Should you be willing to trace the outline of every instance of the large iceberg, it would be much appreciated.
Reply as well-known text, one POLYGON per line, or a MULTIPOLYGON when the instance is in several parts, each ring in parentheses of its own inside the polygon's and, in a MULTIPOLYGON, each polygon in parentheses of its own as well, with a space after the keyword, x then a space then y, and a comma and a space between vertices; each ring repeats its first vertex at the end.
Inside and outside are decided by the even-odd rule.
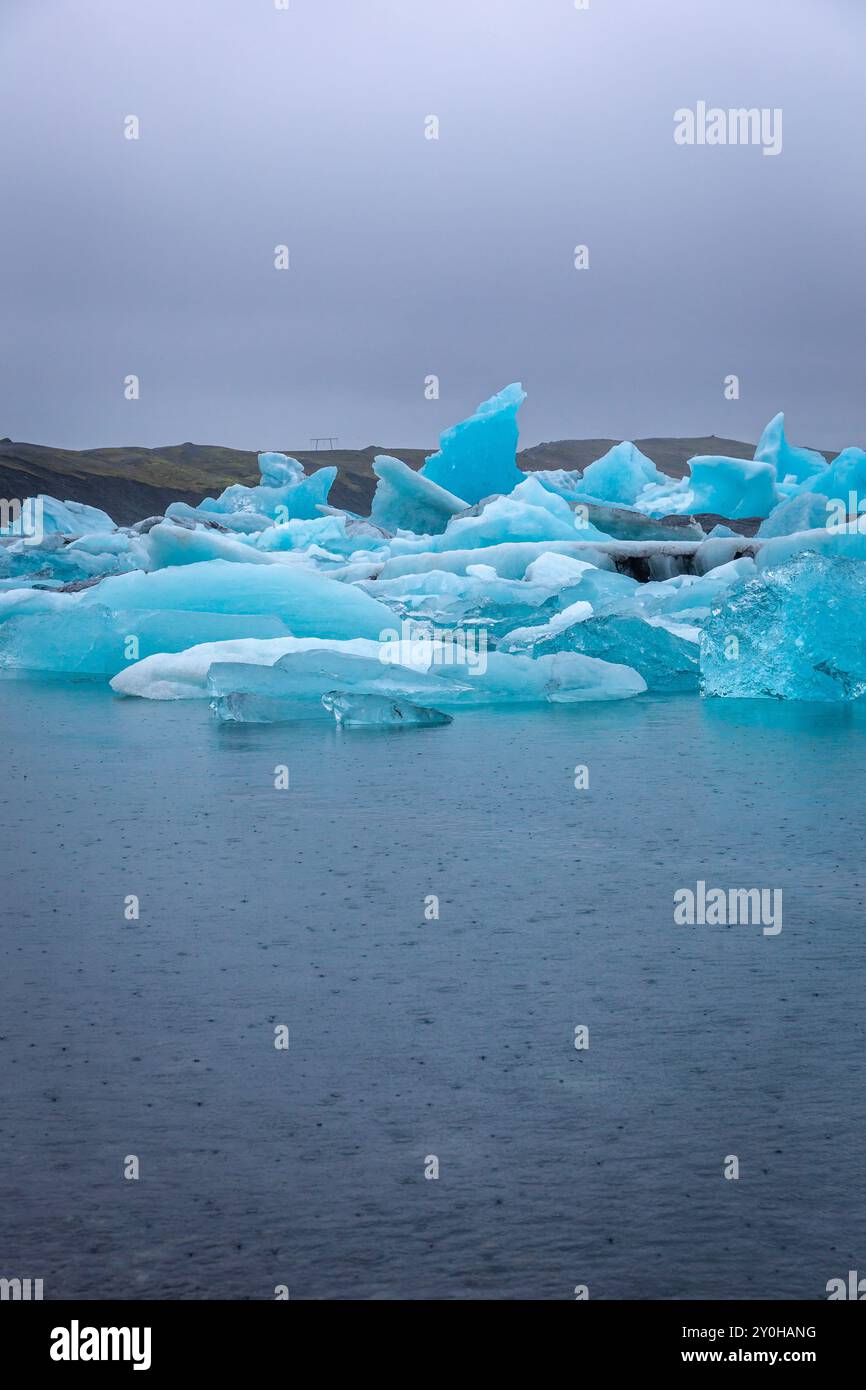
POLYGON ((866 629, 858 618, 866 603, 866 566, 859 560, 802 551, 787 562, 762 572, 731 591, 724 606, 715 611, 701 634, 701 689, 706 696, 716 696, 834 701, 852 700, 866 694, 866 629))
POLYGON ((515 463, 518 438, 517 412, 526 395, 520 383, 513 383, 480 405, 472 416, 441 433, 439 452, 427 459, 421 471, 423 476, 472 505, 493 494, 508 494, 521 482, 523 476, 515 463))
POLYGON ((605 660, 624 660, 642 676, 649 690, 667 691, 697 689, 699 673, 699 632, 697 628, 669 623, 661 618, 647 618, 631 612, 594 616, 590 604, 576 602, 541 627, 514 629, 502 646, 504 650, 540 657, 558 652, 578 652, 605 660))
POLYGON ((0 593, 0 668, 90 672, 112 675, 131 660, 153 651, 171 652, 222 637, 276 636, 281 632, 294 635, 338 638, 375 637, 392 623, 391 612, 356 586, 336 583, 302 566, 235 564, 222 559, 148 572, 136 572, 108 578, 93 586, 73 593, 30 589, 0 593))
POLYGON ((174 654, 164 653, 150 657, 116 675, 111 684, 117 693, 153 699, 193 698, 208 695, 219 701, 240 693, 290 701, 315 700, 336 689, 345 693, 383 695, 446 707, 516 703, 563 703, 630 698, 646 690, 644 679, 630 667, 568 652, 536 658, 497 652, 465 653, 436 638, 394 644, 390 652, 383 642, 285 640, 207 645, 174 654))

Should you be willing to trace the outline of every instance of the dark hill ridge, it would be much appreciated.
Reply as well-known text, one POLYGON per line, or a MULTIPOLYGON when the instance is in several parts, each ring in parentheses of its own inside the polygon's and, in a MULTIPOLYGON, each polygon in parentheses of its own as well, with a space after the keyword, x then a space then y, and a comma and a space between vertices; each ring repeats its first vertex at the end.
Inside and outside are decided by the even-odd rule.
MULTIPOLYGON (((4 440, 0 441, 0 498, 22 498, 39 492, 100 507, 122 526, 164 511, 172 501, 184 501, 194 505, 232 483, 255 484, 259 477, 256 452, 189 443, 153 448, 130 446, 76 451, 4 440)), ((368 513, 376 485, 371 463, 377 454, 392 454, 417 469, 434 450, 372 445, 362 450, 280 450, 302 461, 308 474, 328 465, 336 465, 339 471, 329 499, 334 506, 364 514, 368 513)), ((710 436, 701 438, 650 438, 634 442, 663 471, 676 478, 684 476, 689 457, 714 453, 751 459, 755 445, 710 436)), ((617 440, 562 440, 540 444, 519 452, 518 465, 526 471, 584 468, 607 451, 617 440)))

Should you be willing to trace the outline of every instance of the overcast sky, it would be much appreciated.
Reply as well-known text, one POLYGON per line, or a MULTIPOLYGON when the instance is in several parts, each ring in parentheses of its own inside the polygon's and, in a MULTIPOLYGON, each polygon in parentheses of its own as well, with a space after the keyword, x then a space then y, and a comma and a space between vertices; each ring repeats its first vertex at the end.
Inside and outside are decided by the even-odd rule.
POLYGON ((706 434, 755 439, 769 416, 784 408, 793 441, 829 448, 866 443, 865 0, 594 0, 582 11, 570 0, 290 0, 285 12, 272 0, 0 0, 0 334, 0 436, 71 447, 192 441, 250 448, 308 448, 310 435, 338 435, 341 445, 433 446, 440 430, 512 379, 524 382, 521 443, 568 437, 706 434), (678 146, 673 139, 675 110, 708 106, 782 108, 783 151, 773 158, 756 146, 678 146), (140 377, 140 400, 124 400, 124 377, 140 377), (274 269, 274 246, 289 246, 290 269, 274 269), (740 400, 725 400, 726 375, 739 376, 740 400), (589 269, 574 269, 575 245, 589 247, 589 269), (425 400, 424 380, 438 375, 440 399, 425 400), (126 116, 139 117, 140 139, 124 138, 126 116), (439 118, 439 140, 425 139, 427 116, 439 118))

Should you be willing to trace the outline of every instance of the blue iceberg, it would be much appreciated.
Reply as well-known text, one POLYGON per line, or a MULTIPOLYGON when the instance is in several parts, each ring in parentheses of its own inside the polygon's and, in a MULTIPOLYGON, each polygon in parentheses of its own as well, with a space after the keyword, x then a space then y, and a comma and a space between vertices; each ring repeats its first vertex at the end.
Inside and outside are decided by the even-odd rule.
POLYGON ((655 485, 669 485, 671 480, 659 471, 653 463, 632 442, 623 442, 612 447, 605 455, 588 466, 584 472, 582 480, 582 492, 587 495, 605 501, 634 506, 645 487, 655 485))
POLYGON ((526 396, 520 383, 513 383, 480 405, 472 416, 441 433, 439 453, 429 457, 421 470, 423 476, 471 505, 495 494, 508 494, 521 482, 524 476, 515 464, 518 439, 517 412, 526 396))
POLYGON ((701 691, 706 696, 825 701, 850 701, 866 694, 866 630, 856 617, 866 604, 866 568, 860 560, 803 551, 779 566, 765 570, 731 591, 724 606, 715 611, 701 634, 701 691))
POLYGON ((786 439, 783 413, 779 413, 769 423, 764 430, 755 452, 755 461, 768 463, 774 468, 779 483, 791 482, 800 483, 827 469, 827 462, 823 455, 810 449, 791 446, 786 439))
POLYGON ((373 470, 379 480, 371 509, 371 520, 377 525, 393 532, 403 530, 421 534, 435 535, 444 531, 451 518, 467 508, 467 503, 421 473, 416 472, 400 460, 386 455, 379 455, 374 459, 373 470))

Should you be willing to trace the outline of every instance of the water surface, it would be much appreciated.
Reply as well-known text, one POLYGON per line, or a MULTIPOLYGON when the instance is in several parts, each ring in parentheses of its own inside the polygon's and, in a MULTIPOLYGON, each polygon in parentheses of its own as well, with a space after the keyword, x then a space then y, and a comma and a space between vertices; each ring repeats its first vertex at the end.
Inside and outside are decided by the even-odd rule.
POLYGON ((0 681, 3 756, 1 862, 3 1276, 43 1277, 46 1297, 272 1298, 279 1283, 295 1298, 567 1298, 583 1283, 593 1298, 823 1298, 827 1279, 865 1268, 863 790, 866 714, 862 710, 675 698, 557 708, 466 711, 445 728, 391 733, 337 729, 329 723, 219 728, 202 702, 119 701, 98 684, 0 681), (785 925, 777 938, 754 926, 676 927, 672 893, 701 879, 711 885, 782 888, 785 925), (723 1180, 726 1155, 739 1156, 740 1180, 723 1180), (289 1051, 273 1048, 277 1024, 290 1027, 289 1051), (589 767, 589 790, 574 790, 575 765, 589 767), (140 1180, 123 1179, 126 1156, 139 1157, 140 1180), (290 790, 274 789, 275 766, 289 767, 290 790), (587 1052, 572 1046, 578 1024, 591 1030, 587 1052), (425 897, 439 896, 439 920, 425 921, 425 897), (124 920, 124 900, 139 897, 140 920, 124 920), (426 1156, 438 1156, 439 1180, 424 1179, 426 1156))

